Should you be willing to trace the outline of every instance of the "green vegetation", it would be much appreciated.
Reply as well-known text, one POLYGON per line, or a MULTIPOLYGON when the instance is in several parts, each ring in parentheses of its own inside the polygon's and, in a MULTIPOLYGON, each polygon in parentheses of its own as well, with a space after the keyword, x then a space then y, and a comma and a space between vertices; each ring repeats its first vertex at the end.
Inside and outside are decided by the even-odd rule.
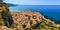
POLYGON ((2 13, 2 18, 4 18, 8 16, 9 15, 9 11, 7 10, 3 10, 2 13))
POLYGON ((3 21, 0 21, 0 25, 3 25, 3 21))
MULTIPOLYGON (((35 20, 37 23, 35 24, 34 25, 32 20, 30 20, 30 16, 26 15, 25 14, 26 17, 30 22, 31 27, 29 29, 28 27, 26 28, 25 29, 26 25, 22 25, 25 30, 39 30, 43 29, 44 30, 49 30, 47 29, 52 30, 60 30, 60 27, 52 26, 55 25, 51 22, 49 22, 44 19, 42 19, 42 21, 38 23, 38 22, 39 21, 35 20), (33 24, 33 25, 32 26, 32 24, 33 24)), ((5 10, 3 10, 2 13, 2 17, 4 18, 8 16, 9 15, 9 11, 5 10)), ((0 25, 3 25, 2 22, 3 21, 0 21, 0 25)), ((37 18, 33 16, 32 18, 36 19, 34 18, 37 18)), ((8 18, 5 20, 10 20, 8 18)))
POLYGON ((3 10, 1 16, 2 14, 3 22, 4 20, 4 25, 8 27, 12 27, 12 26, 14 23, 13 19, 9 11, 7 10, 3 10), (7 22, 8 22, 8 23, 7 24, 7 22))
POLYGON ((51 30, 60 30, 58 27, 53 28, 52 26, 51 30))
POLYGON ((31 28, 27 28, 24 30, 31 30, 31 28))
POLYGON ((32 29, 36 29, 40 27, 40 23, 38 23, 36 24, 31 27, 32 29))
POLYGON ((51 30, 60 30, 60 28, 52 25, 55 25, 51 22, 45 21, 47 20, 42 20, 42 22, 35 24, 31 26, 32 30, 42 30, 40 29, 46 30, 50 29, 51 30))

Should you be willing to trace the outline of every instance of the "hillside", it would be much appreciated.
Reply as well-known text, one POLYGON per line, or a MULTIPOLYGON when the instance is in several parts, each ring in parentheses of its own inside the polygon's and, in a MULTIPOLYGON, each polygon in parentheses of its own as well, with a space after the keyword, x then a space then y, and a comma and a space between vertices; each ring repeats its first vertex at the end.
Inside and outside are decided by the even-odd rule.
POLYGON ((21 30, 60 30, 60 25, 56 24, 52 21, 50 19, 46 19, 41 13, 36 12, 32 12, 28 11, 29 12, 11 12, 14 22, 14 24, 15 28, 8 28, 4 26, 1 26, 0 28, 3 29, 2 27, 6 28, 3 30, 7 29, 8 30, 10 29, 11 30, 13 29, 14 30, 18 30, 16 29, 21 30))

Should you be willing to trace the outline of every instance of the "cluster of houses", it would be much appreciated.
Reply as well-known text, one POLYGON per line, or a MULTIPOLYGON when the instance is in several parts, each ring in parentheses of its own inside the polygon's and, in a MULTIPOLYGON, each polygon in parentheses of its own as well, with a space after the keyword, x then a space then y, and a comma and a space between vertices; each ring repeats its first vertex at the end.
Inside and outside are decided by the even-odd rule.
POLYGON ((42 16, 40 13, 32 12, 13 12, 11 13, 15 24, 22 25, 26 25, 27 27, 31 27, 30 26, 35 24, 40 23, 40 22, 42 19, 41 20, 42 16), (32 21, 32 25, 31 23, 32 21))

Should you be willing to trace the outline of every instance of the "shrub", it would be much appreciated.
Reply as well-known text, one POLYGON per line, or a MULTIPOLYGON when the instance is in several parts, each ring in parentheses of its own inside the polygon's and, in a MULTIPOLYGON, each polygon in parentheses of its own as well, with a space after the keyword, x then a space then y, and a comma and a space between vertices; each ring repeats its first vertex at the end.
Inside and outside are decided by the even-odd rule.
POLYGON ((2 21, 0 21, 0 25, 3 25, 2 21))
POLYGON ((25 30, 32 30, 30 28, 26 28, 25 30))

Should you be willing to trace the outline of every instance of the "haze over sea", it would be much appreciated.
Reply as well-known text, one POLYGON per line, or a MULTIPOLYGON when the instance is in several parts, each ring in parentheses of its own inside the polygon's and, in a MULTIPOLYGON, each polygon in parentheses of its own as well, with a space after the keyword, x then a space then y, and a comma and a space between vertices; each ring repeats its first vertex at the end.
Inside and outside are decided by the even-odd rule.
POLYGON ((54 21, 56 21, 54 22, 60 24, 60 5, 17 5, 19 6, 11 7, 10 8, 11 11, 20 12, 27 11, 28 10, 34 12, 41 12, 46 18, 50 18, 51 19, 54 21))

